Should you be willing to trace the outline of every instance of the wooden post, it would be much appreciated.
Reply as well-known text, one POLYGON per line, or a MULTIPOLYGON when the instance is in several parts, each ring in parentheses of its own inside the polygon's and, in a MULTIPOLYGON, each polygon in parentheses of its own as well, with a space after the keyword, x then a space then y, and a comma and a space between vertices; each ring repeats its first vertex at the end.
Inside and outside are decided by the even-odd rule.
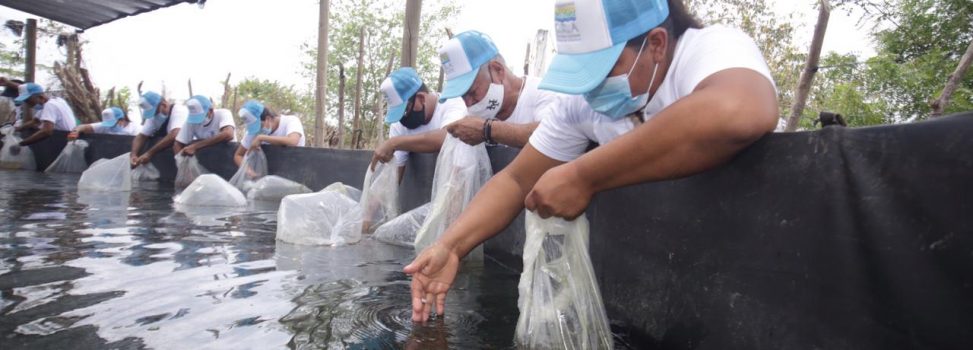
POLYGON ((338 103, 338 125, 337 130, 338 148, 342 148, 344 143, 345 116, 344 112, 345 100, 344 102, 346 79, 343 64, 339 63, 339 80, 338 103))
POLYGON ((973 60, 973 42, 972 40, 963 56, 961 58, 955 70, 950 76, 939 98, 931 103, 932 112, 931 117, 940 117, 948 106, 952 95, 970 67, 971 63, 973 60))
POLYGON ((401 62, 401 67, 415 67, 416 61, 419 37, 419 24, 421 16, 421 0, 406 0, 406 6, 405 19, 401 53, 402 57, 401 62))
POLYGON ((325 144, 324 130, 325 128, 324 120, 327 103, 328 59, 328 39, 330 0, 320 0, 319 7, 319 20, 318 37, 316 83, 315 96, 316 101, 315 106, 315 118, 314 135, 315 145, 322 148, 325 144))
POLYGON ((188 79, 188 84, 189 98, 191 98, 196 95, 194 95, 192 85, 191 79, 192 78, 188 79))
POLYGON ((818 64, 823 43, 829 20, 831 7, 828 0, 820 0, 819 15, 806 64, 799 81, 797 90, 785 130, 787 132, 792 132, 797 130, 813 81, 815 75, 818 69, 818 64))
POLYGON ((26 82, 35 82, 36 53, 37 37, 37 19, 27 19, 25 35, 25 45, 26 52, 24 77, 26 82))
MULTIPOLYGON (((441 64, 440 66, 439 64, 439 72, 437 90, 439 92, 443 91, 444 79, 444 71, 441 64)), ((450 39, 454 36, 452 32, 449 28, 445 28, 445 31, 448 39, 450 39)))
MULTIPOLYGON (((223 95, 221 99, 221 108, 228 108, 228 105, 230 102, 230 97, 231 91, 229 82, 231 77, 231 73, 228 73, 226 78, 223 84, 224 86, 224 90, 223 95)), ((229 106, 231 108, 233 106, 229 106)))
POLYGON ((137 89, 138 97, 141 97, 142 95, 142 88, 144 81, 140 81, 137 86, 137 89))
POLYGON ((358 149, 361 141, 361 119, 363 114, 361 109, 362 107, 362 82, 364 70, 364 57, 365 35, 365 27, 360 28, 359 43, 359 51, 357 63, 354 109, 355 108, 353 123, 352 149, 358 149))
POLYGON ((529 75, 529 71, 531 58, 531 46, 529 42, 527 45, 524 64, 524 76, 529 75))
POLYGON ((549 38, 548 31, 540 28, 537 32, 535 39, 531 70, 526 74, 537 77, 543 76, 546 71, 546 57, 548 53, 548 48, 549 38))

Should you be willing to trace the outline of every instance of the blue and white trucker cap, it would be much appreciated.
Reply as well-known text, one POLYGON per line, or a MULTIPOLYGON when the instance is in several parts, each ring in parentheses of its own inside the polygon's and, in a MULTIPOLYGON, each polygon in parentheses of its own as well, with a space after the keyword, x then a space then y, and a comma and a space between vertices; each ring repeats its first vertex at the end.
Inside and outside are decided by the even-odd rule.
POLYGON ((415 95, 423 83, 417 72, 412 67, 404 67, 398 69, 390 74, 382 83, 380 89, 384 96, 388 104, 388 111, 384 121, 389 124, 398 122, 402 118, 407 105, 407 101, 415 95))
POLYGON ((21 84, 18 88, 19 96, 15 100, 16 103, 23 103, 32 96, 37 94, 44 93, 44 88, 38 84, 32 83, 21 84))
POLYGON ((446 80, 444 90, 440 98, 440 102, 453 98, 459 97, 467 93, 475 79, 479 68, 498 55, 498 49, 488 36, 478 31, 467 31, 456 35, 445 43, 438 51, 446 80))
POLYGON ((186 105, 189 112, 189 115, 186 122, 190 124, 201 124, 205 119, 212 106, 212 103, 208 97, 197 95, 186 101, 186 105))
POLYGON ((156 92, 150 91, 143 94, 140 100, 139 106, 142 113, 143 120, 148 120, 154 118, 158 113, 158 107, 162 100, 162 96, 156 92))
POLYGON ((101 126, 108 127, 112 127, 116 126, 119 120, 124 119, 124 112, 118 107, 112 107, 102 111, 102 121, 101 126))
POLYGON ((558 0, 555 5, 555 28, 558 53, 553 59, 548 70, 538 88, 569 94, 582 94, 590 91, 604 81, 619 57, 627 41, 647 32, 661 24, 669 16, 669 10, 666 0, 558 0))
POLYGON ((246 132, 251 135, 255 135, 259 133, 261 129, 261 122, 260 117, 263 113, 265 109, 263 104, 255 100, 248 100, 238 112, 238 113, 243 120, 246 127, 246 132))

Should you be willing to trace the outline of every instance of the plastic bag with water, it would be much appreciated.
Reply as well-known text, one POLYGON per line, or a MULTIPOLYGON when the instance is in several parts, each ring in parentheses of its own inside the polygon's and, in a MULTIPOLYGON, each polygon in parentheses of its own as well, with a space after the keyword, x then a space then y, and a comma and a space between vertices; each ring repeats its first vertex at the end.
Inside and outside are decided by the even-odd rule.
POLYGON ((526 239, 523 255, 523 271, 518 286, 519 291, 518 306, 520 310, 515 339, 519 348, 530 349, 612 349, 613 341, 608 321, 588 252, 589 227, 587 219, 583 215, 571 222, 559 218, 543 219, 528 210, 526 217, 526 239))
POLYGON ((235 174, 229 181, 232 185, 246 193, 254 183, 268 174, 267 161, 266 155, 262 151, 256 150, 247 152, 238 170, 235 174))
POLYGON ((419 207, 413 209, 387 222, 376 229, 373 235, 374 239, 387 243, 407 247, 413 247, 415 241, 416 233, 422 225, 429 211, 430 203, 427 203, 419 207))
POLYGON ((319 192, 333 191, 341 193, 347 196, 356 202, 360 202, 362 195, 362 191, 354 187, 344 184, 340 182, 336 182, 329 185, 320 191, 319 192))
POLYGON ((254 183, 250 188, 247 194, 247 198, 251 200, 272 201, 279 201, 288 195, 308 193, 312 191, 309 188, 301 184, 279 176, 273 175, 269 175, 261 178, 254 183))
POLYGON ((186 156, 178 153, 175 157, 175 162, 177 167, 177 171, 175 179, 175 188, 185 188, 191 184, 201 175, 209 173, 199 162, 196 156, 186 156))
POLYGON ((186 206, 207 207, 238 207, 247 205, 247 201, 241 191, 216 174, 203 174, 198 177, 175 198, 175 203, 186 206))
POLYGON ((88 169, 83 172, 78 183, 78 189, 82 190, 103 191, 130 191, 132 186, 130 157, 128 152, 117 157, 107 160, 100 160, 91 165, 88 169))
POLYGON ((143 182, 158 181, 160 178, 160 173, 158 169, 151 163, 147 163, 138 166, 132 170, 132 178, 133 182, 143 182))
POLYGON ((80 173, 85 171, 89 167, 85 158, 85 151, 88 146, 88 142, 84 140, 75 140, 67 143, 57 158, 46 168, 45 173, 80 173))
MULTIPOLYGON (((492 175, 491 163, 484 144, 471 146, 448 134, 437 159, 433 182, 431 208, 422 226, 417 233, 415 247, 418 252, 433 244, 443 233, 450 224, 455 221, 482 186, 487 182, 492 175)), ((466 261, 482 261, 482 245, 467 254, 466 261)))
POLYGON ((0 150, 0 168, 16 170, 36 170, 36 162, 32 150, 28 147, 18 145, 23 140, 16 135, 14 127, 8 125, 0 129, 0 134, 4 134, 3 141, 3 146, 0 150))
POLYGON ((391 164, 376 164, 374 173, 368 166, 362 188, 361 203, 363 216, 362 221, 363 227, 362 232, 370 232, 383 223, 397 216, 399 211, 398 200, 398 171, 397 167, 391 164))
MULTIPOLYGON (((289 243, 305 245, 324 245, 337 246, 356 243, 361 240, 361 223, 362 217, 358 203, 339 190, 323 190, 316 193, 291 195, 283 198, 278 213, 277 239, 289 243)), ((343 189, 343 185, 335 189, 343 189)))

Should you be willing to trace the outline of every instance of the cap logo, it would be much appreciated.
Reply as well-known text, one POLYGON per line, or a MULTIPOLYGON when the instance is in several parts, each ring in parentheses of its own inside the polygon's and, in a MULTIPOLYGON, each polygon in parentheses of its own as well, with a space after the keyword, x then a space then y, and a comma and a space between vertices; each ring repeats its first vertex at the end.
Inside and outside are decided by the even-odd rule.
POLYGON ((581 41, 581 34, 576 22, 577 18, 576 13, 576 8, 575 4, 572 0, 571 2, 560 3, 555 5, 555 27, 557 39, 559 41, 581 41))
POLYGON ((202 106, 198 101, 190 99, 186 104, 188 111, 189 109, 189 114, 194 115, 204 113, 207 111, 204 111, 202 106))

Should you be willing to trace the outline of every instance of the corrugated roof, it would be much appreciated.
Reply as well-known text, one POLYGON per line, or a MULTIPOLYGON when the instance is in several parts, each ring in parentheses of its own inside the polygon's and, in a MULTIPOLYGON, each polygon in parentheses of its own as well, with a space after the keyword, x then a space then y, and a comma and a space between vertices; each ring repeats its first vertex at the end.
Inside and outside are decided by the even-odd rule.
POLYGON ((0 0, 1 5, 76 27, 83 30, 119 19, 182 3, 197 3, 197 0, 0 0))

